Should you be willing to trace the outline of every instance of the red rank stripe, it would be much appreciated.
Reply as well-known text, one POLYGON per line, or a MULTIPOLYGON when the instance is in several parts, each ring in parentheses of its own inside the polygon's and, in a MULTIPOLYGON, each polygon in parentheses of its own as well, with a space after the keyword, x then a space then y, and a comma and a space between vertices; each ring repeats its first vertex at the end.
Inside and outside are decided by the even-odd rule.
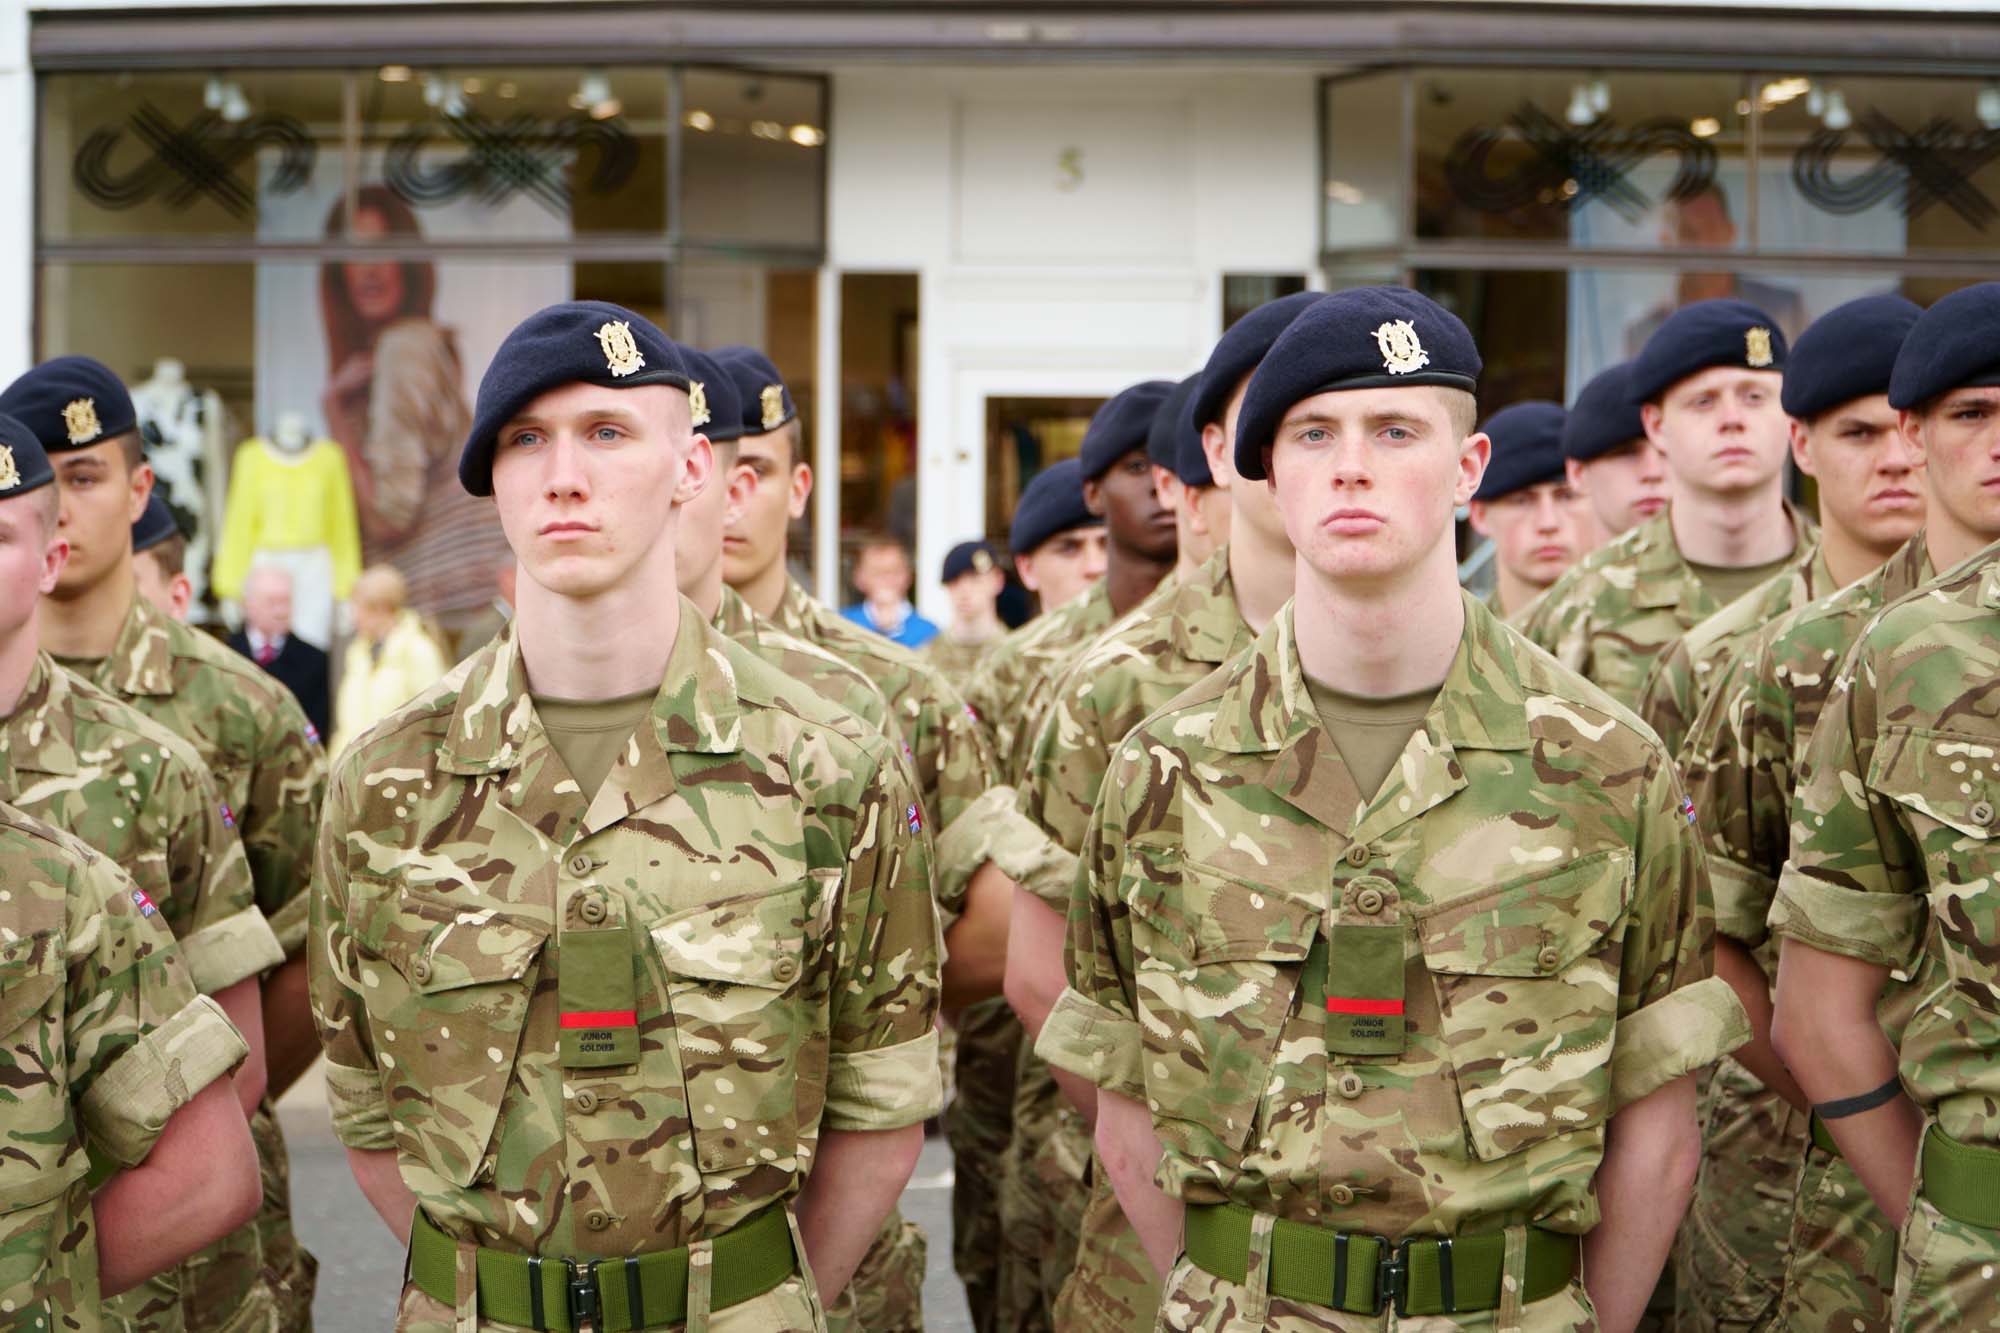
POLYGON ((1373 999, 1329 997, 1326 1002, 1327 1012, 1336 1014, 1370 1016, 1399 1016, 1405 1013, 1404 1001, 1398 999, 1373 999))
POLYGON ((636 1027, 636 1011, 632 1010, 619 1011, 565 1012, 560 1017, 560 1027, 564 1029, 578 1029, 624 1027, 636 1027))

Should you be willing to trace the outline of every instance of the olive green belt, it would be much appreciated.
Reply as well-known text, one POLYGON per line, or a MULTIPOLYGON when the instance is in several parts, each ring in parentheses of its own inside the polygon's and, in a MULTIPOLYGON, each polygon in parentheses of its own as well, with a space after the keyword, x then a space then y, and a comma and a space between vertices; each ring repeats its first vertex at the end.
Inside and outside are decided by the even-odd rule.
MULTIPOLYGON (((687 1315, 689 1251, 686 1247, 623 1259, 579 1260, 536 1257, 480 1246, 476 1255, 478 1313, 486 1319, 537 1329, 573 1333, 587 1327, 598 1333, 624 1333, 682 1323, 687 1315)), ((711 1308, 718 1310, 740 1304, 774 1289, 798 1270, 784 1206, 772 1205, 713 1241, 711 1308)), ((419 1208, 414 1217, 408 1259, 408 1279, 434 1299, 449 1306, 456 1301, 456 1242, 435 1226, 419 1208)))
MULTIPOLYGON (((1415 1238, 1396 1242, 1374 1235, 1334 1231, 1277 1218, 1272 1231, 1268 1289, 1272 1295, 1357 1314, 1378 1315, 1393 1307, 1402 1317, 1492 1310, 1500 1306, 1506 1243, 1505 1231, 1449 1238, 1415 1238)), ((1246 1283, 1254 1212, 1236 1205, 1195 1205, 1186 1209, 1185 1244, 1188 1259, 1217 1278, 1240 1285, 1246 1283)), ((1579 1268, 1579 1239, 1575 1236, 1530 1227, 1526 1233, 1525 1304, 1562 1292, 1579 1268)))
POLYGON ((1989 1230, 2000 1230, 2000 1149, 1958 1142, 1933 1124, 1926 1133, 1922 1147, 1923 1196, 1944 1215, 1964 1224, 1989 1230))

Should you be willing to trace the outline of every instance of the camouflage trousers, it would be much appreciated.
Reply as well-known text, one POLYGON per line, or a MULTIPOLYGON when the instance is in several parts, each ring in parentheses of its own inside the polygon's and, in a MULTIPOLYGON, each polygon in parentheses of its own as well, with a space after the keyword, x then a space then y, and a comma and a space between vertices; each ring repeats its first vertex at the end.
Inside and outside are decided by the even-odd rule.
MULTIPOLYGON (((1256 1285, 1236 1284, 1207 1273, 1183 1256, 1167 1276, 1155 1329, 1162 1333, 1351 1333, 1569 1333, 1596 1333, 1599 1322, 1580 1280, 1542 1300, 1526 1305, 1512 1298, 1498 1310, 1434 1316, 1399 1316, 1392 1310, 1378 1316, 1353 1314, 1272 1296, 1256 1285)), ((1257 1246, 1269 1246, 1268 1232, 1252 1237, 1251 1272, 1264 1269, 1257 1246)))
POLYGON ((1161 1301, 1161 1284, 1138 1236, 1125 1217, 1103 1165, 1093 1156, 1089 1168, 1090 1192, 1081 1221, 1075 1266, 1061 1289, 1054 1316, 1057 1329, 1085 1329, 1107 1333, 1145 1333, 1154 1328, 1161 1301))
POLYGON ((826 1311, 827 1326, 834 1333, 923 1333, 923 1285, 927 1262, 927 1242, 922 1230, 893 1209, 845 1288, 826 1311))
POLYGON ((1046 1333, 1055 1328, 1055 1301, 1074 1264, 1086 1198, 1090 1140, 1079 1115, 1067 1104, 1048 1071, 1024 1044, 1000 1215, 1003 1243, 998 1326, 1009 1333, 1046 1333))
POLYGON ((1943 1333, 1947 1330, 2000 1330, 2000 1233, 1946 1217, 1922 1195, 1921 1170, 1901 1235, 1891 1323, 1901 1333, 1943 1333))
POLYGON ((1776 1327, 1798 1181, 1807 1145, 1807 1117, 1770 1092, 1743 1067, 1725 1056, 1711 1072, 1703 1097, 1703 1156, 1689 1212, 1679 1231, 1674 1251, 1675 1329, 1679 1333, 1747 1333, 1776 1327))
POLYGON ((298 1242, 290 1220, 288 1155, 273 1108, 267 1099, 251 1118, 252 1135, 258 1151, 263 1196, 259 1211, 251 1223, 170 1270, 105 1303, 105 1328, 130 1333, 310 1333, 317 1262, 298 1242))
POLYGON ((1897 1257, 1897 1234, 1844 1159, 1810 1147, 1797 1193, 1778 1327, 1803 1333, 1889 1333, 1897 1257))
POLYGON ((1000 1213, 1022 1028, 1004 999, 997 998, 968 1007, 959 1018, 955 1096, 944 1116, 954 1164, 953 1206, 953 1266, 964 1287, 975 1333, 1000 1333, 999 1297, 1002 1239, 1000 1213))

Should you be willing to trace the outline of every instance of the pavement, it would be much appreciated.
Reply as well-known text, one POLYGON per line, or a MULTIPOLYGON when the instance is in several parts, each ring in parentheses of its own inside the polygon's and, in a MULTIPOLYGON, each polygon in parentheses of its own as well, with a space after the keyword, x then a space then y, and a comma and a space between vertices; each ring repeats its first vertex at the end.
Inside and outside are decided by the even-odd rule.
MULTIPOLYGON (((288 1093, 278 1107, 290 1154, 294 1219, 299 1237, 320 1261, 314 1316, 315 1333, 378 1333, 392 1326, 395 1301, 402 1280, 403 1252, 360 1193, 347 1166, 344 1150, 331 1133, 320 1072, 315 1068, 288 1093)), ((952 1164, 942 1135, 929 1138, 902 1201, 903 1214, 923 1228, 929 1241, 925 1304, 926 1333, 971 1333, 962 1289, 951 1267, 950 1197, 952 1164)))

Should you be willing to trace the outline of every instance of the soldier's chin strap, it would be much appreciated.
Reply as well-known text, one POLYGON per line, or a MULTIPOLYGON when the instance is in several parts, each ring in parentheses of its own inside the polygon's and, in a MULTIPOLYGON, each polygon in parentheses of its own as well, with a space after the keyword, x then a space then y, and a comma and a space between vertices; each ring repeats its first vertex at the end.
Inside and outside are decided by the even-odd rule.
POLYGON ((1861 1114, 1887 1104, 1903 1091, 1900 1076, 1892 1076, 1887 1082, 1872 1091, 1855 1096, 1818 1103, 1813 1106, 1814 1113, 1824 1122, 1861 1114))

